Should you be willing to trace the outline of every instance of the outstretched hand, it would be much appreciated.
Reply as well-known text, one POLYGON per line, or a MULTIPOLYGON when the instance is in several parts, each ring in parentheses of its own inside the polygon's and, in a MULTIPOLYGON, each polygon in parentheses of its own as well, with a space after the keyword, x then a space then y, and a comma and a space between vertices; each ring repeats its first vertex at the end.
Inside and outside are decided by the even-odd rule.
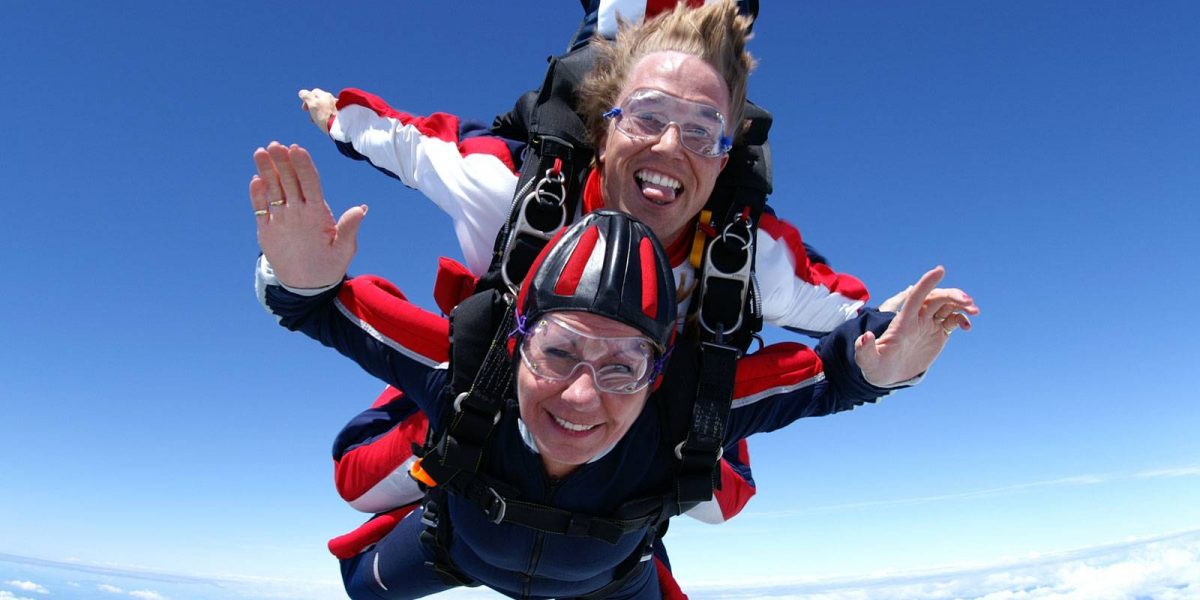
POLYGON ((328 134, 329 130, 329 120, 337 113, 336 102, 336 97, 330 93, 319 88, 315 88, 311 90, 305 89, 299 90, 298 96, 302 101, 302 110, 308 112, 311 120, 322 132, 328 134))
POLYGON ((969 295, 958 289, 935 288, 945 275, 945 269, 940 266, 926 272, 915 285, 885 301, 885 306, 891 310, 899 309, 899 314, 879 338, 869 331, 860 336, 855 343, 855 360, 868 382, 879 387, 888 387, 918 376, 929 368, 945 346, 954 329, 970 330, 971 324, 968 315, 979 315, 979 309, 969 295))
POLYGON ((347 210, 336 223, 322 193, 319 174, 307 151, 296 145, 288 147, 273 141, 266 149, 258 148, 253 155, 258 172, 250 181, 249 191, 257 225, 259 244, 280 282, 293 288, 319 288, 338 283, 344 275, 355 252, 357 231, 367 210, 365 205, 353 207, 347 210))

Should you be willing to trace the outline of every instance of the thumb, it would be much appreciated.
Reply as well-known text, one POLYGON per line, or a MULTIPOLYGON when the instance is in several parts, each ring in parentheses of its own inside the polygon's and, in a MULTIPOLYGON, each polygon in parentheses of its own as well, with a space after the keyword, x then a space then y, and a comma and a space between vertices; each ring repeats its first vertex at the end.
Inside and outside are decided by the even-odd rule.
POLYGON ((336 239, 338 244, 349 244, 352 248, 356 247, 357 234, 368 209, 366 204, 350 208, 341 215, 336 225, 337 235, 336 239))
POLYGON ((876 369, 880 361, 880 354, 876 342, 875 334, 871 331, 867 331, 858 337, 855 343, 855 361, 864 375, 876 369))

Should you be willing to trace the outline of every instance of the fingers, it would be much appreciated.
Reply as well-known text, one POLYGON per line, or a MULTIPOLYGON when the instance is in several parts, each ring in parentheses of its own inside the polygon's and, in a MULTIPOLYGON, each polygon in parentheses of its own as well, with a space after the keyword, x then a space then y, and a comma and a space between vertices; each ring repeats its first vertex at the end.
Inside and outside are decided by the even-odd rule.
POLYGON ((254 152, 253 157, 258 174, 258 177, 262 180, 266 187, 265 191, 269 202, 283 200, 283 192, 280 185, 278 172, 275 167, 274 162, 272 158, 266 149, 260 147, 254 152))
POLYGON ((979 309, 968 295, 960 290, 937 288, 927 298, 922 311, 923 314, 930 314, 935 321, 943 321, 953 313, 964 312, 974 315, 979 313, 979 309))
POLYGON ((969 317, 961 313, 952 313, 942 324, 943 330, 947 332, 947 335, 957 328, 968 332, 971 328, 971 323, 969 317))
POLYGON ((930 293, 922 310, 922 316, 929 315, 933 323, 941 328, 944 334, 948 335, 958 328, 969 330, 971 326, 968 314, 973 315, 979 314, 979 308, 975 304, 972 298, 960 289, 945 289, 939 288, 930 293))
POLYGON ((319 88, 313 88, 312 90, 302 89, 297 93, 302 102, 301 109, 308 113, 310 121, 324 133, 328 134, 329 121, 337 111, 337 101, 335 96, 319 88))
POLYGON ((294 172, 301 194, 306 201, 319 202, 323 201, 323 194, 321 190, 320 177, 309 153, 303 148, 294 144, 287 150, 290 158, 290 164, 294 172))
POLYGON ((249 194, 252 207, 256 220, 260 227, 269 221, 269 208, 267 190, 267 184, 258 174, 252 177, 249 186, 249 194))
POLYGON ((283 194, 284 204, 293 203, 300 206, 305 200, 297 176, 292 164, 289 148, 277 142, 273 142, 267 146, 267 151, 273 162, 278 175, 279 181, 283 194))
POLYGON ((924 274, 921 278, 912 288, 897 317, 901 321, 909 321, 919 318, 926 299, 944 277, 945 271, 943 267, 939 265, 924 274))
POLYGON ((910 285, 905 288, 905 289, 882 302, 879 307, 879 311, 893 312, 897 312, 900 310, 909 294, 910 294, 914 286, 910 285))

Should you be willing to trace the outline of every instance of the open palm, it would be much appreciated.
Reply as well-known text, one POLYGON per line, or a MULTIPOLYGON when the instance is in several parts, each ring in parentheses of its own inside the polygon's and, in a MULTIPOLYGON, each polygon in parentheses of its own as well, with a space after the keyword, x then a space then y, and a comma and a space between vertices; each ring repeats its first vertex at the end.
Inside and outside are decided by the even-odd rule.
POLYGON ((951 333, 957 328, 969 330, 971 326, 968 315, 976 315, 980 312, 972 299, 962 290, 936 288, 945 275, 944 267, 938 266, 924 274, 918 282, 903 294, 903 303, 897 316, 882 335, 877 338, 873 332, 866 332, 855 341, 855 360, 868 382, 881 387, 888 387, 911 379, 925 372, 929 368, 948 342, 951 333))
POLYGON ((355 253, 357 231, 367 210, 365 205, 353 207, 346 211, 336 223, 322 193, 319 175, 308 151, 296 145, 288 147, 273 141, 266 149, 260 148, 253 154, 258 173, 250 182, 249 193, 257 224, 260 247, 281 283, 294 288, 321 288, 336 283, 344 276, 355 253))

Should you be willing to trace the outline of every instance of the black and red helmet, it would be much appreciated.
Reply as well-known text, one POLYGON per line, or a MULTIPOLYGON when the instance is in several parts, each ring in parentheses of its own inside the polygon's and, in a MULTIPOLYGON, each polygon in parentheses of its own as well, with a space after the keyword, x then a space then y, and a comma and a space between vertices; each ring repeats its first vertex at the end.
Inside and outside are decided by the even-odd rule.
POLYGON ((676 328, 677 304, 673 273, 666 254, 658 240, 647 226, 627 214, 609 210, 598 210, 585 215, 579 222, 559 233, 538 256, 522 286, 517 301, 517 310, 520 317, 531 324, 546 313, 558 311, 582 311, 609 318, 636 328, 652 341, 661 355, 669 347, 676 328))

